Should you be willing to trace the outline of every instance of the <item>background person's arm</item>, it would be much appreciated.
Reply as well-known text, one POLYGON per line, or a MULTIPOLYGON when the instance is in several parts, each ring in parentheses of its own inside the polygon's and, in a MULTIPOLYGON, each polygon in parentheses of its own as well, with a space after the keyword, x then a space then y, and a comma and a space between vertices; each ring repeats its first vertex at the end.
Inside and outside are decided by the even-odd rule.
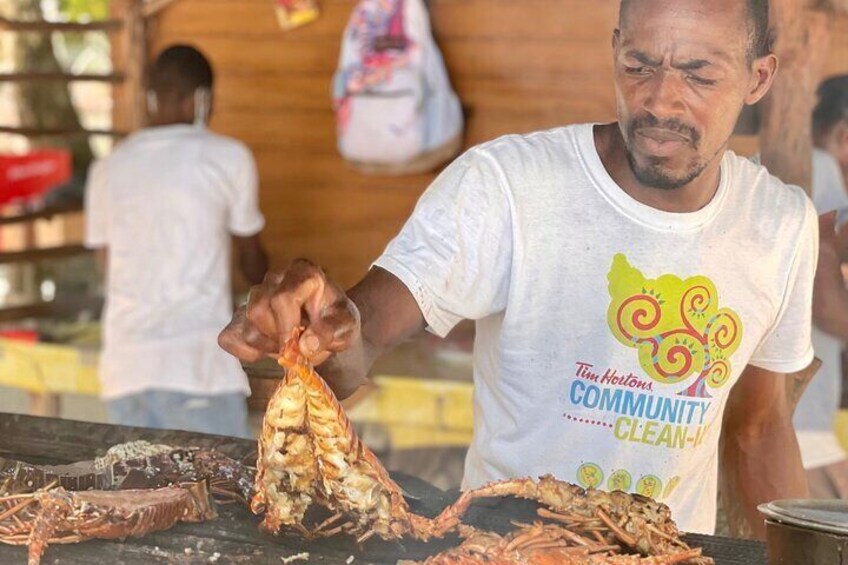
POLYGON ((268 258, 267 253, 261 241, 260 233, 250 236, 234 236, 232 237, 236 250, 239 268, 244 277, 250 285, 256 285, 261 283, 268 269, 268 258))

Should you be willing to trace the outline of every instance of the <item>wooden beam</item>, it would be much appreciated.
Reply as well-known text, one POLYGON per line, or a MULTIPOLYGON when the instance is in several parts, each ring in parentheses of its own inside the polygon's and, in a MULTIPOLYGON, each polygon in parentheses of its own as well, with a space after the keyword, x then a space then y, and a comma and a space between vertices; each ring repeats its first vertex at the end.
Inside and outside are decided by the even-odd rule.
POLYGON ((49 248, 36 249, 14 252, 4 252, 0 253, 0 264, 23 262, 31 262, 49 259, 54 259, 75 256, 92 252, 83 245, 69 245, 49 248))
POLYGON ((770 17, 776 34, 774 50, 780 61, 778 73, 773 86, 762 104, 760 140, 763 164, 775 175, 786 183, 800 186, 810 193, 812 181, 812 142, 811 117, 816 98, 815 93, 822 68, 827 57, 830 40, 832 17, 827 11, 819 9, 814 0, 772 0, 770 17))
POLYGON ((110 36, 113 69, 122 69, 126 79, 113 88, 113 100, 112 125, 115 130, 131 132, 144 126, 146 122, 145 87, 146 44, 145 22, 143 14, 144 0, 111 0, 110 5, 110 17, 125 22, 120 32, 110 36))
POLYGON ((74 213, 83 211, 82 204, 75 204, 73 205, 66 205, 53 207, 49 207, 39 210, 13 216, 0 216, 0 226, 5 225, 28 222, 38 219, 47 218, 51 218, 54 216, 69 213, 74 213))
POLYGON ((18 135, 31 138, 48 137, 72 137, 97 135, 119 137, 126 135, 125 132, 109 129, 54 129, 23 127, 0 126, 0 133, 18 135))
POLYGON ((125 79, 124 75, 120 73, 92 74, 78 74, 59 72, 17 72, 13 73, 0 73, 0 82, 20 82, 51 81, 78 82, 89 81, 119 83, 125 79))
POLYGON ((146 19, 154 16, 178 0, 145 0, 143 10, 143 15, 146 19))
POLYGON ((0 30, 4 31, 23 32, 83 32, 100 31, 109 32, 117 30, 122 26, 122 22, 118 20, 109 20, 90 22, 70 22, 32 21, 13 20, 5 17, 0 17, 0 30))
POLYGON ((28 318, 76 318, 80 312, 87 310, 93 312, 97 315, 103 308, 103 298, 91 296, 81 297, 65 297, 49 302, 41 301, 0 308, 0 322, 6 322, 20 320, 28 318))

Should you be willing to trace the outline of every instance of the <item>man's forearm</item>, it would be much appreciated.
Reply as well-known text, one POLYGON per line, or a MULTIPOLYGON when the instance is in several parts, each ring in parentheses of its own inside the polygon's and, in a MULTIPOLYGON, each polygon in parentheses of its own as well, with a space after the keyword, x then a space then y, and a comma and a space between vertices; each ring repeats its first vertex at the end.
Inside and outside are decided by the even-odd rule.
POLYGON ((765 423, 759 429, 729 433, 724 437, 722 449, 727 492, 724 498, 731 521, 731 528, 736 530, 735 534, 739 535, 741 527, 739 520, 744 519, 752 536, 761 539, 765 538, 764 517, 756 510, 759 504, 783 498, 806 498, 808 494, 806 478, 801 462, 800 453, 794 430, 788 417, 778 418, 765 423))
POLYGON ((352 395, 361 386, 366 384, 368 375, 373 364, 379 354, 366 346, 360 337, 354 345, 346 351, 335 354, 317 368, 319 373, 329 385, 340 401, 352 395))

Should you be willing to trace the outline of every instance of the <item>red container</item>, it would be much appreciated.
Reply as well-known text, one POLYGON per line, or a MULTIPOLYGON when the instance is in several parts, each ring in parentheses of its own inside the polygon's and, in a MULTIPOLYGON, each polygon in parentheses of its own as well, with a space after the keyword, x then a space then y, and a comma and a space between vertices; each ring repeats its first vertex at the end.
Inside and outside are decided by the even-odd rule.
POLYGON ((29 343, 34 343, 38 341, 38 332, 31 330, 0 330, 0 338, 4 338, 12 340, 21 341, 29 343))
POLYGON ((62 149, 44 149, 34 151, 25 155, 0 155, 0 205, 19 200, 26 200, 42 194, 53 187, 69 180, 72 174, 71 155, 69 151, 62 149))

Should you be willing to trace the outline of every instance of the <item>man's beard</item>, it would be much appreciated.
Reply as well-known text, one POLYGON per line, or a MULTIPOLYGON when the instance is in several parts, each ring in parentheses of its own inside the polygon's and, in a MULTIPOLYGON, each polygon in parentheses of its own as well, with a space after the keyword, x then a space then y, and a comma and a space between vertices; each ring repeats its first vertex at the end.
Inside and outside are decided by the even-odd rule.
POLYGON ((692 127, 676 119, 669 119, 661 121, 649 114, 631 119, 627 131, 628 141, 625 145, 625 152, 630 167, 634 175, 639 182, 646 186, 663 190, 675 190, 688 184, 700 175, 707 166, 707 162, 694 158, 689 162, 685 172, 679 175, 673 175, 664 166, 665 158, 659 157, 646 156, 647 164, 643 165, 639 164, 630 149, 635 143, 634 137, 639 129, 647 127, 664 129, 685 135, 693 149, 697 150, 700 140, 700 134, 692 127))
POLYGON ((663 158, 651 157, 646 157, 648 164, 642 167, 638 164, 630 150, 626 147, 626 156, 631 169, 635 177, 642 185, 663 190, 674 190, 687 185, 701 174, 708 164, 695 158, 690 162, 685 173, 677 176, 671 174, 663 167, 663 158))

